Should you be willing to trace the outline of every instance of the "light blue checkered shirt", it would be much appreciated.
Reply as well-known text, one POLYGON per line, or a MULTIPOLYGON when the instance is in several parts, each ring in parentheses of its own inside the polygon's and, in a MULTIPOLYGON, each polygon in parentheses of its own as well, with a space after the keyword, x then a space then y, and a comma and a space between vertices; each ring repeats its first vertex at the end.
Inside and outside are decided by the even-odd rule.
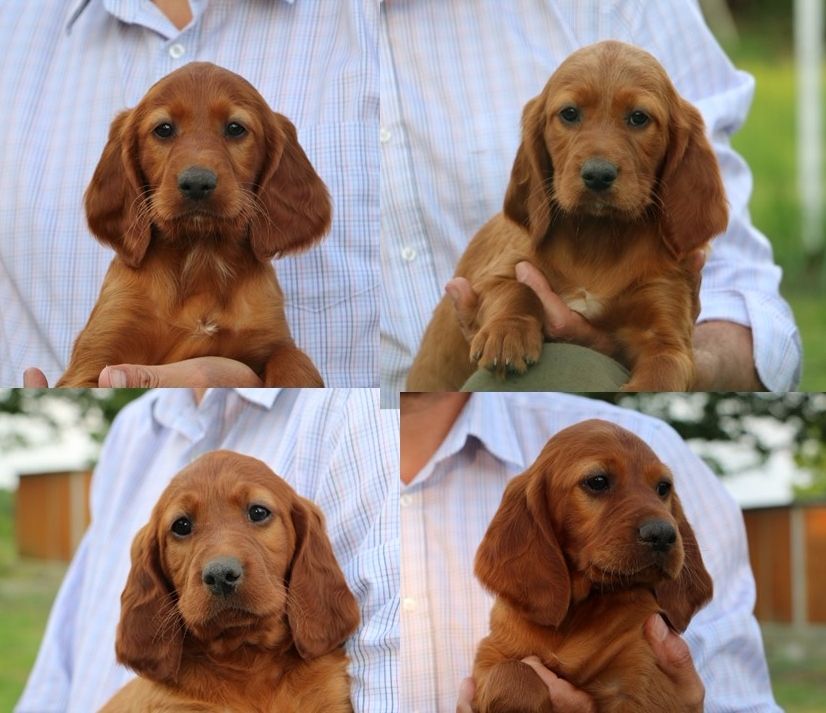
POLYGON ((301 494, 317 503, 325 514, 328 533, 348 583, 360 603, 362 624, 347 644, 355 710, 365 713, 397 713, 397 686, 399 554, 398 503, 398 412, 378 409, 378 390, 313 390, 217 389, 208 391, 199 407, 189 390, 164 389, 151 392, 122 410, 107 437, 93 478, 91 497, 92 522, 70 567, 52 611, 43 644, 16 713, 92 713, 135 674, 115 663, 114 642, 122 592, 130 565, 130 543, 174 473, 203 453, 221 447, 261 458, 301 494))
POLYGON ((560 62, 575 49, 602 39, 613 38, 639 45, 660 59, 681 94, 701 109, 721 165, 732 215, 727 232, 716 240, 703 273, 700 321, 725 320, 751 327, 757 373, 769 390, 791 390, 799 379, 801 344, 790 310, 777 291, 782 271, 773 264, 770 243, 751 225, 747 205, 753 181, 747 165, 729 146, 729 136, 744 122, 755 86, 752 77, 734 69, 704 24, 696 3, 691 0, 457 0, 446 2, 407 1, 382 3, 380 29, 381 77, 381 226, 382 238, 381 377, 383 405, 394 405, 431 314, 470 237, 501 208, 518 143, 521 111, 527 100, 537 95, 560 62))
POLYGON ((303 254, 276 261, 276 272, 285 293, 287 318, 297 344, 309 354, 329 386, 378 386, 378 108, 377 7, 374 0, 190 0, 194 20, 180 33, 149 0, 39 0, 35 2, 0 2, 0 100, 5 118, 0 136, 0 386, 20 386, 24 367, 40 366, 52 384, 65 368, 73 340, 84 325, 95 302, 113 251, 98 244, 87 230, 81 199, 106 141, 108 126, 118 110, 135 106, 153 82, 189 61, 212 61, 246 77, 273 107, 296 123, 300 142, 331 192, 334 208, 332 230, 322 243, 303 254))
POLYGON ((471 398, 440 447, 410 485, 402 487, 401 508, 402 546, 400 708, 405 713, 454 713, 461 680, 471 674, 475 646, 488 633, 491 599, 473 575, 474 554, 501 500, 507 481, 530 466, 552 434, 574 423, 595 417, 613 421, 639 435, 674 472, 676 489, 701 548, 704 562, 714 581, 714 600, 696 615, 684 635, 706 689, 705 710, 709 713, 776 713, 759 627, 753 616, 755 585, 750 568, 742 513, 716 477, 673 430, 661 421, 598 401, 562 394, 478 393, 471 398))

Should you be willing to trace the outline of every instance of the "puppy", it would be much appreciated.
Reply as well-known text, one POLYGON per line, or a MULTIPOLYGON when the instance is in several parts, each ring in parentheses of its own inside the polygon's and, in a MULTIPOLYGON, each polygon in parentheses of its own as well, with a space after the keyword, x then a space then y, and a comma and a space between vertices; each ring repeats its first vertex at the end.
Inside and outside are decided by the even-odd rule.
POLYGON ((116 642, 117 659, 141 675, 118 692, 102 709, 102 713, 143 713, 150 711, 217 713, 351 713, 347 659, 342 644, 360 622, 357 604, 334 557, 318 507, 303 498, 259 460, 227 451, 205 454, 173 478, 153 510, 149 523, 139 531, 132 545, 132 566, 123 595, 116 642))
POLYGON ((331 207, 327 190, 298 143, 295 128, 286 117, 273 112, 260 94, 240 76, 209 63, 190 63, 157 82, 134 109, 119 113, 111 125, 109 138, 84 199, 89 226, 96 238, 117 253, 104 279, 99 298, 84 329, 75 341, 69 365, 57 386, 96 386, 103 367, 121 363, 164 364, 201 356, 222 356, 246 363, 269 386, 324 386, 321 377, 309 358, 294 345, 284 314, 284 299, 271 262, 273 256, 297 252, 317 242, 330 227, 331 207))
POLYGON ((562 63, 538 96, 527 103, 522 116, 522 136, 501 213, 493 217, 471 240, 454 274, 468 279, 479 298, 476 333, 469 346, 462 334, 449 299, 445 297, 436 308, 406 382, 409 391, 456 391, 479 366, 501 374, 523 372, 540 357, 543 341, 544 310, 535 292, 515 279, 515 265, 528 260, 543 273, 552 288, 569 307, 612 336, 618 348, 614 356, 631 368, 631 377, 624 391, 688 390, 695 378, 692 345, 693 325, 699 313, 698 278, 687 258, 727 226, 727 205, 718 166, 698 111, 679 96, 662 67, 650 54, 621 42, 605 41, 578 50, 562 63))
POLYGON ((478 647, 473 673, 477 685, 474 706, 477 713, 552 713, 547 687, 522 659, 533 654, 558 675, 592 696, 600 713, 645 713, 682 710, 674 684, 658 667, 652 650, 643 637, 643 624, 653 614, 661 612, 678 632, 684 631, 694 613, 712 597, 712 582, 674 489, 672 474, 643 441, 623 428, 604 421, 589 420, 562 430, 549 441, 534 464, 508 484, 502 501, 476 553, 475 571, 482 584, 496 596, 490 619, 491 632, 478 647))

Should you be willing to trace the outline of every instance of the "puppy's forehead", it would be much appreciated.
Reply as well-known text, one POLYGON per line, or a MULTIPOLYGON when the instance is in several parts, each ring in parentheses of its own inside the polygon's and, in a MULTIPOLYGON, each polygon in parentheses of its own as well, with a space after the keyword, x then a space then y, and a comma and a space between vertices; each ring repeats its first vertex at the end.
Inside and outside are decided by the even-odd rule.
POLYGON ((551 94, 567 91, 574 92, 596 92, 603 95, 607 92, 611 93, 627 89, 635 89, 644 93, 660 94, 672 85, 663 67, 653 55, 637 47, 617 41, 604 41, 580 49, 570 55, 558 68, 549 81, 549 89, 551 94))
POLYGON ((218 99, 240 106, 253 107, 268 104, 255 88, 241 76, 214 64, 203 62, 193 62, 165 76, 149 89, 142 102, 148 108, 167 104, 172 106, 181 105, 191 107, 193 103, 208 104, 218 99))
POLYGON ((281 500, 290 500, 294 495, 292 488, 263 462, 255 458, 228 451, 215 451, 202 456, 179 472, 170 483, 167 490, 168 496, 173 499, 204 493, 221 498, 229 498, 240 492, 257 492, 264 491, 281 500))
POLYGON ((641 467, 667 470, 651 448, 641 439, 632 432, 613 423, 598 419, 581 422, 562 430, 550 439, 543 450, 541 457, 556 460, 609 463, 616 462, 637 468, 641 467))

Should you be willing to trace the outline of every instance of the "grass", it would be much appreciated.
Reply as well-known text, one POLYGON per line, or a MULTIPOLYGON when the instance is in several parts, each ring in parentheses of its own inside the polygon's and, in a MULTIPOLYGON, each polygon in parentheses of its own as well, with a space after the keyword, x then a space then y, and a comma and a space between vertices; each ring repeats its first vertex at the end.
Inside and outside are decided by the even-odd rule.
POLYGON ((762 627, 768 661, 772 677, 775 696, 779 704, 789 713, 822 713, 826 708, 826 678, 823 674, 826 669, 826 626, 811 626, 802 631, 797 631, 785 625, 767 624, 762 627))
MULTIPOLYGON (((795 71, 793 62, 781 46, 771 45, 759 52, 753 40, 748 38, 730 53, 735 64, 755 77, 756 89, 754 101, 747 122, 733 140, 733 145, 749 164, 754 176, 754 191, 750 206, 753 222, 771 240, 777 261, 785 271, 781 291, 792 307, 802 336, 804 352, 803 378, 800 387, 801 391, 826 391, 826 333, 822 327, 826 322, 826 279, 821 262, 807 260, 803 253, 800 237, 801 220, 796 171, 796 134, 795 71)), ((826 87, 823 93, 826 105, 826 87)))
POLYGON ((36 656, 45 627, 49 611, 66 568, 64 564, 21 559, 16 556, 13 535, 13 494, 5 490, 0 490, 0 711, 11 711, 22 691, 36 656))

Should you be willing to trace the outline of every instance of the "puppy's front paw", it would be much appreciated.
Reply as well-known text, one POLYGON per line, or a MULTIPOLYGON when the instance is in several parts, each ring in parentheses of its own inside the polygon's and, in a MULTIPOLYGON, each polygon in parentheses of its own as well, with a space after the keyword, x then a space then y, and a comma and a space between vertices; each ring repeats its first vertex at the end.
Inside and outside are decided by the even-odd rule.
POLYGON ((510 318, 492 321, 482 327, 471 342, 470 359, 479 366, 503 376, 507 374, 521 374, 538 361, 542 350, 543 336, 541 325, 534 317, 519 316, 510 318))

